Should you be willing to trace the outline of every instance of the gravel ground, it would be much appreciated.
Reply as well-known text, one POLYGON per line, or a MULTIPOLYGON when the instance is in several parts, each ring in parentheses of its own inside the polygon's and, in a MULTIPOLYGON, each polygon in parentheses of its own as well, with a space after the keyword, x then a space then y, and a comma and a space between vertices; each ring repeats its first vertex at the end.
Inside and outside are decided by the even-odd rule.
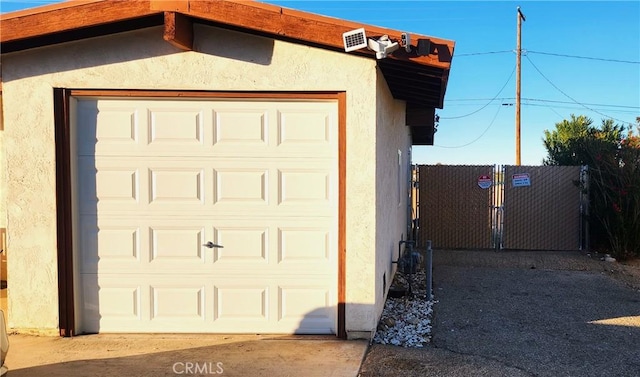
POLYGON ((389 344, 397 346, 421 348, 431 340, 431 320, 434 302, 426 296, 426 275, 424 271, 406 276, 400 272, 396 273, 391 287, 407 291, 403 297, 389 297, 386 301, 378 327, 373 342, 380 344, 389 344))
MULTIPOLYGON (((605 256, 578 252, 519 252, 438 251, 434 253, 434 293, 436 302, 431 304, 431 341, 423 343, 424 348, 416 348, 377 344, 371 346, 360 371, 360 377, 385 376, 624 376, 640 377, 640 262, 621 263, 600 261, 605 256)), ((395 315, 401 318, 409 313, 398 310, 395 315)))

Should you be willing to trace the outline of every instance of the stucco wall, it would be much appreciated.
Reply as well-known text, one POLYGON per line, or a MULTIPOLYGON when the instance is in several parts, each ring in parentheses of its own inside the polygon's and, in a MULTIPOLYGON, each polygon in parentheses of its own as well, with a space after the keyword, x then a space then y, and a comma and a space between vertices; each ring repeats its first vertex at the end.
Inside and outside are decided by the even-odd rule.
POLYGON ((54 127, 52 95, 52 87, 127 89, 243 90, 347 91, 347 208, 346 215, 347 249, 347 288, 346 327, 348 331, 370 330, 376 319, 372 309, 376 304, 374 252, 376 243, 375 188, 377 151, 375 147, 376 97, 376 61, 365 58, 203 26, 195 26, 195 52, 182 52, 162 40, 162 28, 155 28, 27 51, 3 56, 3 83, 5 119, 4 155, 7 167, 7 214, 12 256, 8 262, 11 279, 9 327, 20 329, 35 329, 44 332, 58 327, 56 241, 54 127))
POLYGON ((381 72, 378 72, 377 87, 377 125, 376 148, 376 206, 377 210, 376 219, 376 261, 375 282, 376 304, 375 312, 378 317, 384 306, 384 299, 391 283, 397 266, 391 262, 398 258, 398 244, 400 240, 407 239, 408 166, 410 162, 410 151, 411 142, 409 129, 406 125, 406 106, 404 101, 395 100, 391 94, 381 72))
POLYGON ((3 120, 4 118, 2 108, 2 93, 0 90, 0 228, 5 228, 6 226, 6 169, 4 156, 2 152, 4 149, 4 141, 3 120))
MULTIPOLYGON (((6 168, 4 156, 2 152, 4 149, 4 131, 2 130, 2 126, 0 126, 0 228, 6 228, 6 168)), ((2 95, 0 91, 0 122, 2 122, 2 108, 1 110, 2 102, 2 95)))

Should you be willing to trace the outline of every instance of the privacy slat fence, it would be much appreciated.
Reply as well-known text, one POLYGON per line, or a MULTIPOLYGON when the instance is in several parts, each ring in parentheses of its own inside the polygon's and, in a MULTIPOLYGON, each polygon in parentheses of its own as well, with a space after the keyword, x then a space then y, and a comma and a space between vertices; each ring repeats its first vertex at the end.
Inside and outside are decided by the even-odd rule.
POLYGON ((573 182, 580 180, 580 166, 505 166, 505 176, 507 183, 504 187, 504 193, 505 201, 503 205, 504 220, 502 236, 503 247, 507 249, 577 250, 581 245, 581 216, 580 212, 581 202, 580 190, 573 182), (519 174, 528 174, 530 178, 530 186, 515 186, 509 182, 509 178, 519 174))
POLYGON ((491 211, 493 191, 480 188, 476 183, 479 176, 492 176, 494 166, 458 166, 436 165, 419 165, 419 223, 420 231, 419 240, 431 239, 434 248, 492 248, 491 229, 491 211))
POLYGON ((417 200, 418 226, 417 237, 419 247, 424 247, 426 240, 431 240, 433 248, 450 249, 490 249, 557 250, 578 250, 583 248, 585 237, 583 215, 586 209, 586 193, 582 192, 576 183, 586 179, 585 168, 578 166, 474 166, 418 165, 416 176, 418 180, 417 200))

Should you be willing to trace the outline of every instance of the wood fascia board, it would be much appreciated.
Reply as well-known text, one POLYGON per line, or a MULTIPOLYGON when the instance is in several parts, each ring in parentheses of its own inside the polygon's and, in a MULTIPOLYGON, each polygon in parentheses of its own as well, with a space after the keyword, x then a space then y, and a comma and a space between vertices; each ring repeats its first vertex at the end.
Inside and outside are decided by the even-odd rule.
MULTIPOLYGON (((366 34, 373 37, 387 34, 392 39, 401 39, 401 31, 377 27, 313 14, 257 2, 237 1, 190 1, 189 14, 195 17, 233 26, 324 46, 339 50, 343 49, 342 33, 359 28, 365 28, 366 34)), ((396 51, 392 58, 442 68, 449 68, 455 42, 432 37, 420 35, 412 35, 412 39, 430 39, 434 53, 427 56, 412 56, 401 49, 396 51)), ((373 51, 366 54, 372 55, 373 51)))
POLYGON ((191 18, 182 14, 174 12, 164 12, 164 31, 163 36, 164 40, 170 43, 181 50, 190 51, 193 49, 193 23, 191 18))
MULTIPOLYGON (((365 28, 367 35, 373 37, 386 34, 392 39, 401 39, 400 31, 383 28, 304 12, 252 1, 232 0, 201 0, 179 1, 144 0, 87 0, 83 1, 72 1, 32 9, 25 11, 8 13, 0 17, 0 43, 8 42, 77 29, 169 12, 178 12, 191 16, 227 25, 322 46, 337 50, 343 50, 342 33, 361 27, 365 28)), ((450 67, 455 42, 422 35, 412 34, 412 40, 427 39, 431 40, 431 53, 425 57, 407 53, 402 49, 397 50, 390 58, 398 60, 447 69, 450 67)), ((364 50, 360 54, 371 55, 374 53, 364 50)))
POLYGON ((0 21, 4 21, 7 19, 19 17, 31 16, 35 14, 39 14, 45 12, 54 11, 86 4, 97 3, 104 1, 105 0, 75 0, 73 1, 65 1, 57 3, 41 6, 5 13, 0 15, 0 21))
POLYGON ((177 12, 188 13, 190 5, 190 1, 186 0, 148 0, 149 2, 150 9, 165 12, 177 12))
POLYGON ((74 30, 113 22, 142 17, 162 13, 162 11, 151 9, 149 0, 121 0, 93 1, 70 1, 66 3, 51 5, 32 9, 27 11, 8 13, 0 17, 0 43, 5 43, 55 33, 74 30))

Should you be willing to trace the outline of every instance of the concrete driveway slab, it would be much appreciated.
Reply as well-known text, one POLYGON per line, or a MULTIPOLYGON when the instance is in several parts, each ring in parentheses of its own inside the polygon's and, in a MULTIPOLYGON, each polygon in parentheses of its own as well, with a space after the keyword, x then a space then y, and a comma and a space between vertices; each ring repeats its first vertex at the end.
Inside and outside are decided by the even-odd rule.
POLYGON ((134 376, 138 377, 175 376, 265 376, 356 377, 367 347, 368 342, 339 340, 332 336, 205 335, 140 335, 136 334, 116 335, 82 335, 74 338, 41 337, 26 335, 11 335, 9 354, 6 361, 10 377, 31 377, 35 376, 62 377, 85 377, 134 376))

